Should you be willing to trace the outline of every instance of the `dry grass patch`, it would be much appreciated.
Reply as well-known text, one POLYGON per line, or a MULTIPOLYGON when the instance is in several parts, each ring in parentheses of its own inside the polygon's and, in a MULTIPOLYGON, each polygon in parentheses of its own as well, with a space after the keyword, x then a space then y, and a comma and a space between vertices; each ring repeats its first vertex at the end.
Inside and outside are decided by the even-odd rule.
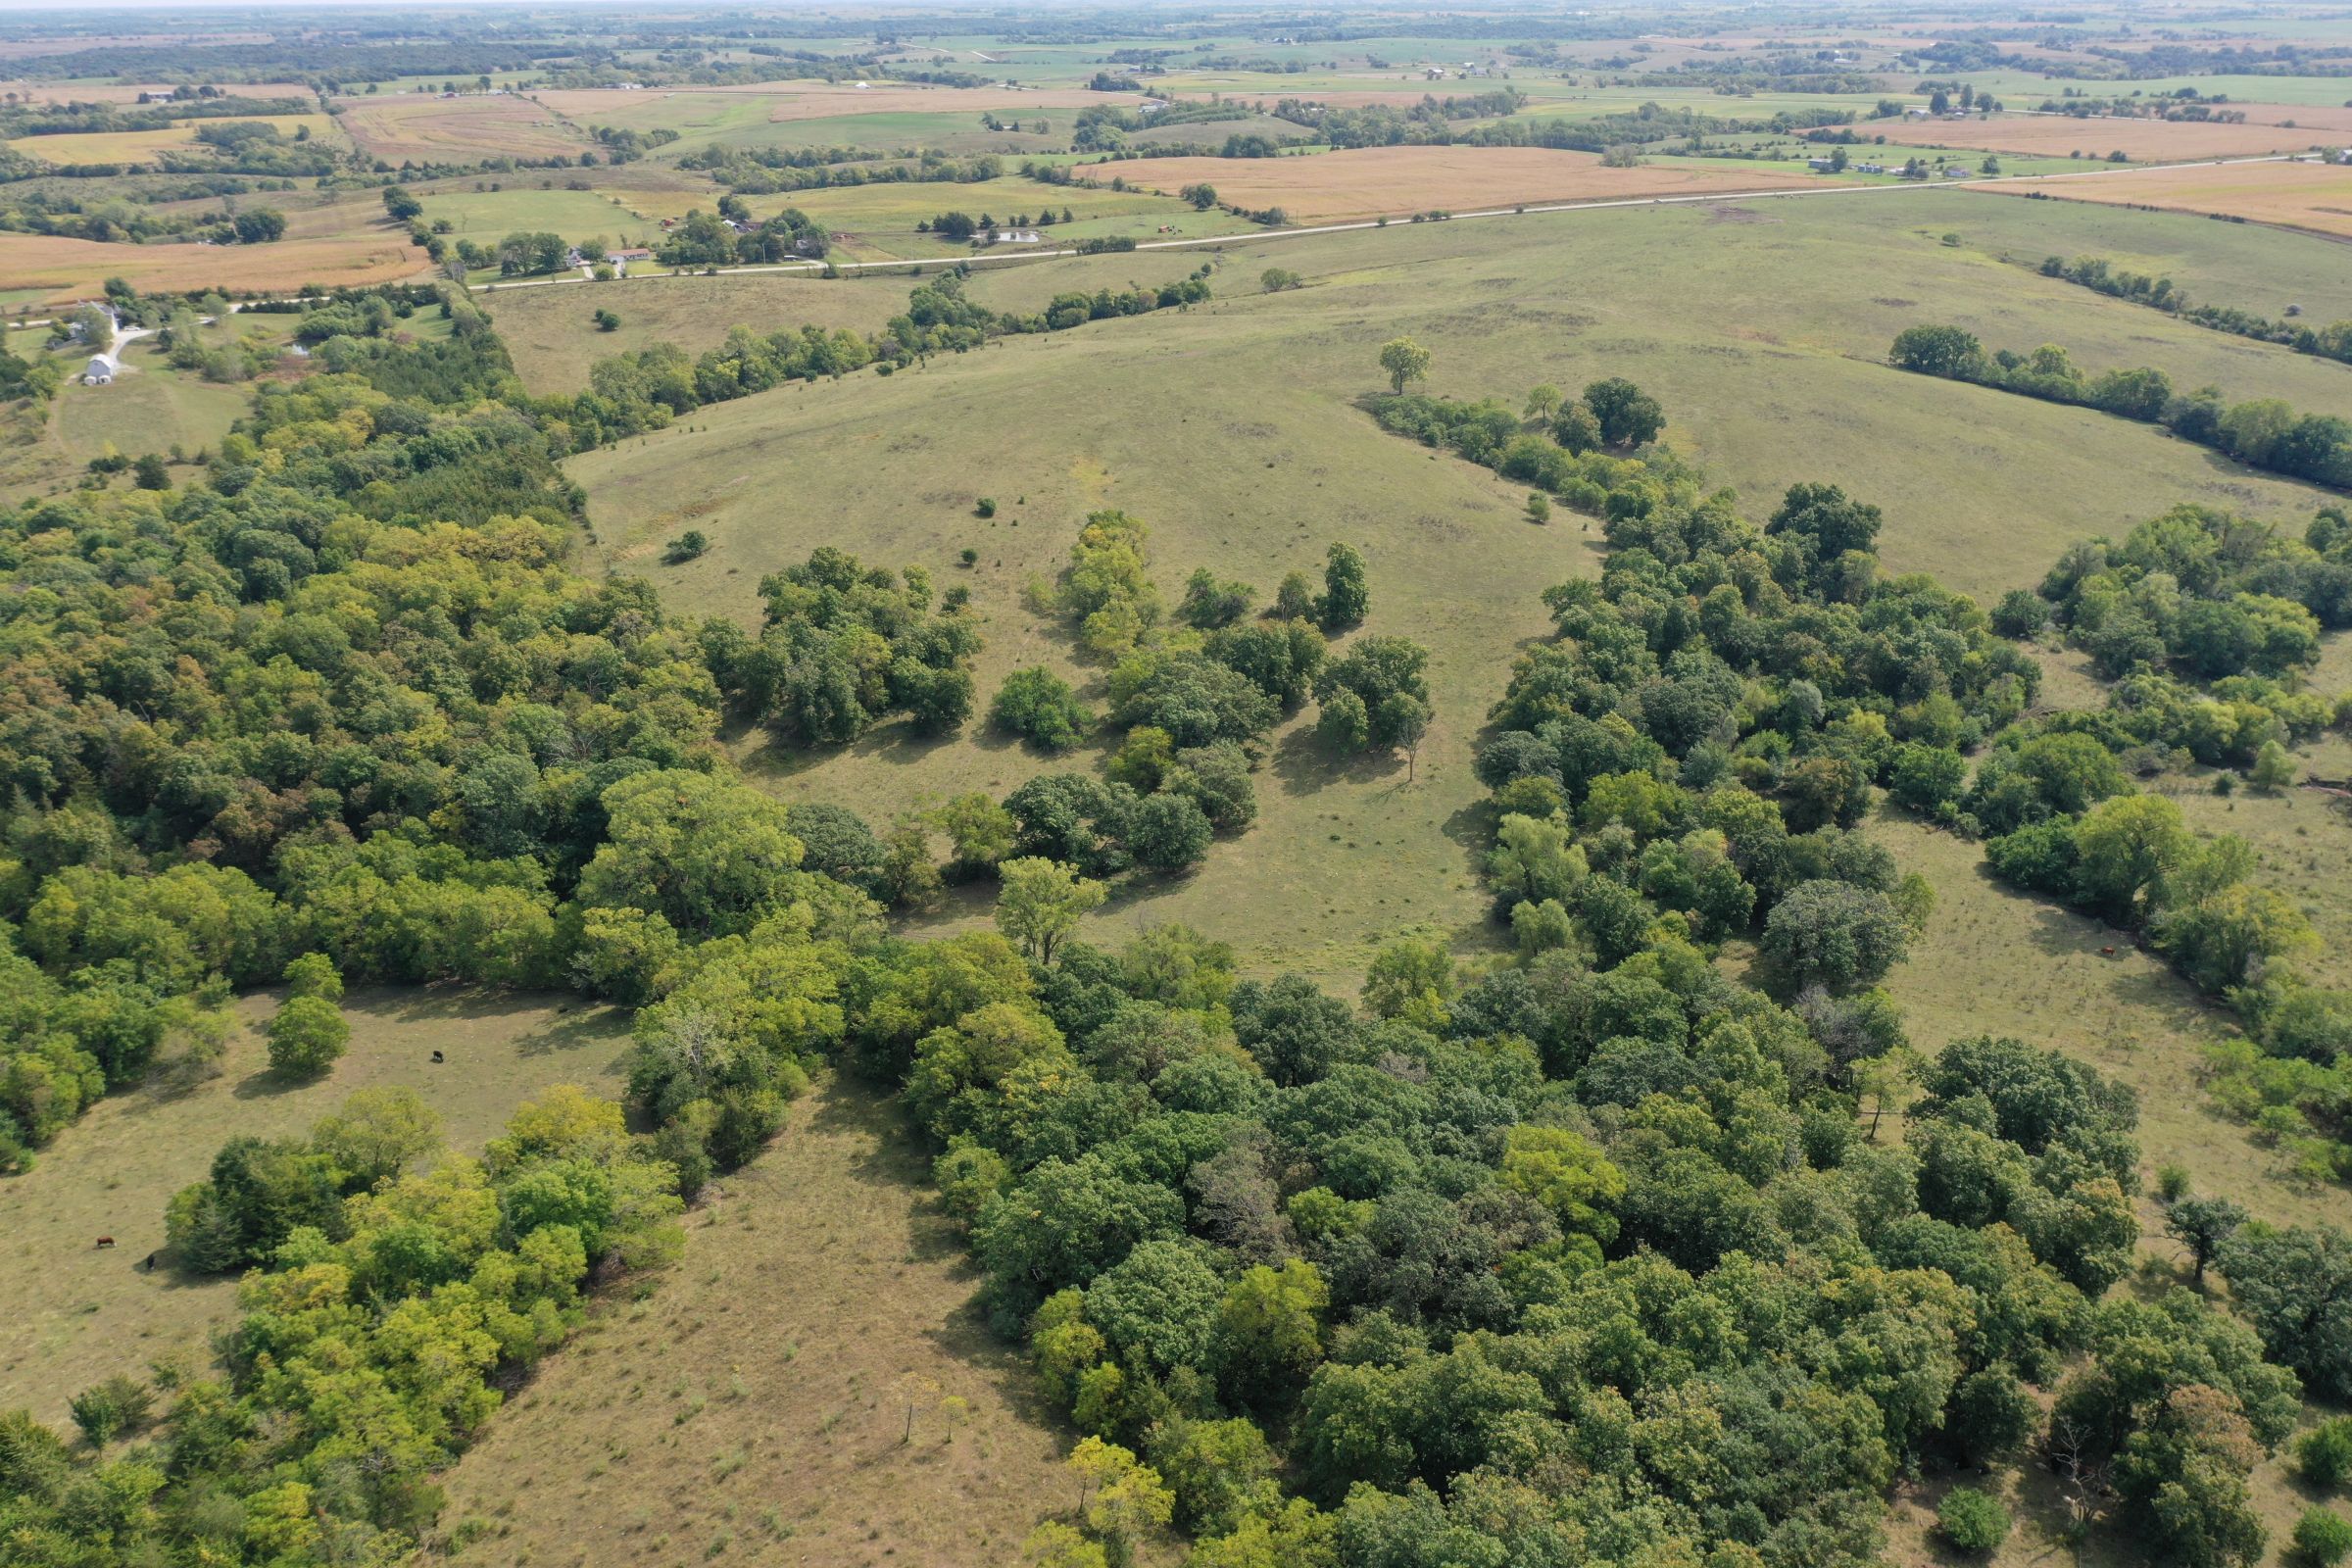
POLYGON ((1295 223, 1439 210, 1471 209, 1518 203, 1619 199, 1795 188, 1820 183, 1804 176, 1758 172, 1723 173, 1703 170, 1602 167, 1596 155, 1555 149, 1433 146, 1361 149, 1305 157, 1242 160, 1201 157, 1092 166, 1077 172, 1098 183, 1118 176, 1172 194, 1188 184, 1209 183, 1226 203, 1252 210, 1281 207, 1295 223))
POLYGON ((2011 194, 2031 192, 2077 201, 2130 205, 2240 219, 2352 239, 2352 167, 2284 162, 2121 172, 2103 179, 2055 176, 1987 187, 2011 194))
POLYGON ((927 1153, 894 1106, 854 1086, 832 1085, 800 1103, 771 1149, 692 1216, 684 1261, 640 1302, 612 1302, 495 1417, 472 1449, 445 1475, 444 1532, 478 1537, 460 1560, 477 1565, 689 1563, 716 1558, 828 1568, 883 1564, 919 1568, 1009 1563, 1037 1522, 1075 1501, 1058 1468, 1066 1438, 1035 1407, 1027 1369, 986 1330, 960 1236, 926 1192, 927 1153))
POLYGON ((2101 159, 2119 148, 2132 161, 2155 162, 2300 151, 2319 140, 2317 132, 2261 124, 2032 114, 1995 116, 1985 119, 1887 122, 1882 129, 1888 141, 1912 145, 1955 147, 2047 157, 2064 157, 2075 152, 2101 159))
POLYGON ((338 117, 343 128, 367 155, 390 163, 472 163, 496 156, 536 159, 578 153, 586 144, 568 125, 540 106, 522 98, 501 95, 477 95, 447 99, 422 94, 343 100, 338 117))
MULTIPOLYGON (((497 1133, 515 1104, 555 1083, 576 1083, 617 1097, 628 1017, 618 1011, 549 996, 405 990, 353 993, 343 1005, 353 1031, 346 1055, 318 1082, 290 1087, 270 1075, 259 1029, 238 1030, 216 1076, 188 1086, 168 1081, 106 1099, 42 1152, 29 1174, 0 1181, 0 1408, 28 1407, 41 1419, 63 1421, 68 1398, 103 1378, 172 1356, 202 1366, 209 1336, 234 1309, 234 1279, 199 1279, 138 1265, 164 1243, 164 1205, 174 1191, 205 1176, 220 1146, 232 1136, 281 1137, 302 1134, 358 1089, 396 1085, 416 1090, 441 1114, 451 1144, 472 1152, 497 1133), (93 1241, 111 1234, 119 1245, 101 1251, 93 1241), (436 1048, 449 1058, 437 1066, 428 1057, 436 1048)), ((260 996, 243 1004, 248 1025, 267 1020, 272 1004, 260 996)))

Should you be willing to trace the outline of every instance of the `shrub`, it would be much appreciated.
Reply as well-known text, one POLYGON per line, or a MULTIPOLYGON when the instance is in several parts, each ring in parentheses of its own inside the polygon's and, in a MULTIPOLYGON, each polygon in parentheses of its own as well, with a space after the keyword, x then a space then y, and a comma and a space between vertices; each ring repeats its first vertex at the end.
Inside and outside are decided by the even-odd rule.
POLYGON ((153 1391, 132 1379, 118 1373, 70 1400, 71 1415, 92 1447, 102 1447, 117 1436, 139 1427, 145 1421, 153 1401, 153 1391))
POLYGON ((989 518, 995 516, 998 505, 992 497, 980 497, 974 507, 974 514, 981 518, 989 518))
POLYGON ((692 561, 707 553, 710 542, 701 530, 690 529, 668 542, 664 550, 665 563, 676 564, 692 561))
POLYGON ((2293 1532, 2294 1559, 2317 1568, 2332 1568, 2352 1552, 2352 1523, 2326 1507, 2312 1507, 2300 1517, 2293 1532))
POLYGON ((2352 1416, 2338 1416, 2322 1423, 2299 1439, 2295 1446, 2297 1468, 2303 1480, 2316 1488, 2333 1490, 2352 1477, 2352 1416))
POLYGON ((1079 744, 1094 717, 1067 683, 1046 669, 1033 667, 1013 672, 1001 687, 991 707, 991 721, 997 728, 1019 737, 1051 753, 1066 752, 1079 744))
POLYGON ((1937 1530, 1956 1550, 1987 1555, 1999 1547, 2010 1530, 2009 1512, 1998 1500, 1984 1492, 1962 1488, 1950 1493, 1937 1509, 1937 1530))

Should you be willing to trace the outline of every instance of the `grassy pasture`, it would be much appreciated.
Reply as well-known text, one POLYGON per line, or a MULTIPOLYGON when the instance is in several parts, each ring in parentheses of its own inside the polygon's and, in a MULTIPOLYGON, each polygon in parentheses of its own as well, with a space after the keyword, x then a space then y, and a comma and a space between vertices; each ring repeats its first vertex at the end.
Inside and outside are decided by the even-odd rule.
POLYGON ((610 1303, 489 1424, 474 1446, 441 1478, 449 1495, 441 1528, 479 1536, 457 1559, 474 1565, 680 1563, 714 1557, 840 1568, 888 1562, 918 1568, 1011 1562, 1033 1526, 1076 1500, 1058 1468, 1068 1435, 1036 1407, 1027 1367, 989 1333, 973 1300, 978 1279, 927 1190, 928 1155, 893 1107, 858 1088, 836 1084, 803 1101, 773 1146, 692 1216, 685 1259, 647 1300, 610 1303))
POLYGON ((2012 195, 2034 189, 2065 200, 2126 204, 2235 219, 2312 231, 2340 239, 2352 238, 2352 168, 2297 162, 2150 169, 2099 179, 2061 178, 2004 187, 2012 195))
POLYGON ((521 288, 481 296, 527 385, 541 394, 584 388, 590 366, 598 359, 669 341, 695 355, 719 343, 735 323, 768 331, 805 322, 873 331, 905 309, 911 279, 856 273, 833 281, 792 272, 710 275, 683 274, 628 284, 521 288), (591 316, 602 307, 620 315, 622 325, 610 334, 597 329, 591 316))
MULTIPOLYGON (((2231 1014, 2206 1002, 2154 956, 2137 951, 2124 932, 1995 881, 1983 865, 1981 846, 1887 809, 1871 828, 1903 867, 1928 877, 1937 896, 1926 934, 1887 981, 1915 1045, 1932 1054, 1953 1039, 1976 1034, 2009 1035, 2059 1048, 2137 1089, 2140 1097, 2139 1137, 2146 1168, 2177 1162, 2189 1169, 2199 1190, 2229 1194, 2274 1224, 2310 1223, 2340 1216, 2341 1193, 2289 1183, 2242 1126, 2215 1110, 2201 1087, 2205 1047, 2238 1032, 2231 1014)), ((2144 1193, 2140 1200, 2142 1232, 2163 1247, 2155 1200, 2144 1193)))
MULTIPOLYGON (((1228 245, 1211 305, 1000 345, 885 379, 863 375, 700 410, 671 431, 573 460, 611 563, 651 572, 681 609, 755 618, 758 578, 825 543, 969 586, 989 639, 978 681, 983 704, 1010 669, 1041 662, 1081 675, 1062 634, 1023 608, 1022 585, 1057 570, 1085 511, 1121 505, 1154 527, 1155 576, 1170 596, 1199 564, 1271 588, 1286 569, 1315 566, 1329 539, 1352 539, 1370 558, 1374 631, 1413 636, 1431 647, 1439 721, 1409 788, 1398 765, 1335 766, 1300 733, 1278 734, 1259 781, 1260 822, 1194 876, 1104 911, 1114 931, 1140 919, 1189 918, 1241 944, 1253 962, 1345 979, 1378 938, 1418 921, 1459 934, 1481 929, 1469 751, 1516 646, 1544 628, 1537 589, 1592 567, 1591 536, 1566 513, 1543 529, 1519 520, 1520 492, 1487 471, 1380 433, 1351 403, 1377 385, 1377 344, 1408 331, 1434 350, 1433 390, 1469 397, 1626 373, 1665 401, 1672 439, 1764 514, 1788 483, 1829 479, 1886 507, 1887 566, 1928 569, 1982 597, 2037 580, 2064 545, 2195 498, 2303 524, 2318 493, 2218 465, 2204 452, 2122 420, 1895 371, 1878 362, 1895 331, 1922 319, 1953 319, 2003 343, 2068 342, 2082 364, 2160 363, 2180 379, 2339 409, 2352 394, 2339 368, 2214 333, 1937 241, 1979 210, 2038 227, 2005 230, 2013 243, 2065 252, 2093 249, 2069 229, 2087 210, 1930 191, 1734 209, 1624 209, 1228 245), (711 536, 713 551, 684 567, 658 565, 660 545, 690 525, 711 536), (1269 265, 1303 272, 1305 289, 1263 296, 1255 278, 1269 265), (1311 888, 1306 899, 1267 900, 1268 886, 1311 888), (980 495, 1000 502, 994 520, 970 515, 980 495)), ((1001 794, 1051 763, 979 733, 919 745, 888 731, 813 760, 748 759, 784 794, 848 803, 878 820, 916 801, 977 787, 1001 794)), ((1055 291, 1175 276, 1193 255, 1118 254, 980 273, 971 292, 999 308, 1035 309, 1055 291)), ((2135 215, 2224 244, 2193 220, 2135 215)))
MULTIPOLYGON (((185 1087, 164 1083, 106 1099, 43 1152, 33 1171, 0 1185, 0 1295, 11 1306, 0 1318, 0 1407, 27 1406, 42 1419, 63 1420, 68 1397, 115 1371, 139 1372, 152 1360, 175 1356, 201 1368, 208 1335, 234 1309, 234 1279, 201 1280, 137 1265, 163 1243, 163 1208, 171 1194, 205 1175, 220 1145, 234 1135, 297 1136, 358 1089, 388 1084, 412 1087, 441 1114, 451 1144, 474 1151, 499 1130, 514 1105, 555 1083, 576 1083, 617 1097, 628 1027, 625 1013, 556 997, 406 990, 354 993, 343 1005, 353 1031, 347 1054, 318 1083, 288 1088, 270 1075, 259 1028, 237 1030, 217 1076, 185 1087), (92 1240, 110 1233, 119 1246, 98 1251, 92 1240), (438 1047, 450 1059, 437 1067, 427 1057, 438 1047)), ((266 1022, 271 1004, 258 996, 240 1007, 248 1026, 266 1022)))
POLYGON ((617 197, 591 190, 518 188, 513 183, 498 191, 476 191, 466 184, 452 184, 420 194, 426 222, 448 219, 455 234, 490 244, 507 234, 524 230, 554 231, 575 241, 601 234, 612 245, 652 243, 660 237, 659 220, 636 217, 617 197))
POLYGON ((1131 164, 1088 166, 1079 177, 1105 181, 1114 173, 1171 194, 1193 183, 1212 183, 1222 200, 1250 210, 1282 207, 1293 222, 1303 223, 1441 209, 1469 209, 1500 205, 1799 187, 1810 178, 1763 172, 1602 167, 1597 155, 1543 148, 1409 147, 1398 146, 1272 159, 1175 158, 1131 164))

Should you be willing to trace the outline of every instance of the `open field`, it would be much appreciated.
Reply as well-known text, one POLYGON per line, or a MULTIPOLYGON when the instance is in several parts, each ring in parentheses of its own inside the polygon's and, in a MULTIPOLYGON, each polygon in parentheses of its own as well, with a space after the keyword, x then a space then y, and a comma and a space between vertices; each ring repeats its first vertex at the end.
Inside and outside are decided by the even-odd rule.
POLYGON ((859 273, 829 281, 807 273, 688 274, 626 285, 513 289, 480 296, 527 385, 541 394, 584 388, 594 360, 669 341, 695 355, 721 342, 735 323, 769 332, 805 322, 871 332, 905 310, 910 279, 859 273), (620 327, 610 333, 597 329, 591 317, 600 308, 611 308, 622 318, 620 327))
POLYGON ((1466 209, 1518 203, 1621 198, 1798 187, 1814 182, 1804 176, 1761 172, 1604 168, 1596 155, 1553 149, 1438 146, 1378 148, 1271 159, 1178 158, 1087 167, 1078 177, 1103 182, 1117 174, 1171 194, 1188 184, 1210 183, 1222 201, 1250 210, 1281 207, 1293 222, 1311 222, 1442 209, 1466 209))
POLYGON ((17 287, 39 290, 46 301, 62 303, 100 296, 106 279, 120 276, 144 292, 175 292, 216 288, 234 291, 284 292, 311 282, 328 287, 378 283, 416 275, 428 270, 422 254, 408 243, 406 232, 387 232, 369 237, 292 239, 255 246, 208 246, 189 243, 124 245, 42 235, 0 233, 0 275, 17 287))
POLYGON ((2296 162, 2146 170, 2094 179, 2062 178, 1997 187, 2008 194, 2038 192, 2067 200, 2126 204, 2231 218, 2297 228, 2342 238, 2352 238, 2352 168, 2296 162))
POLYGON ((2081 119, 2065 115, 2006 114, 1985 118, 1888 121, 1860 127, 1899 144, 1979 149, 2037 156, 2066 156, 2078 152, 2088 158, 2102 158, 2119 149, 2134 162, 2166 162, 2303 151, 2326 138, 2321 132, 2269 125, 2124 118, 2081 119))
POLYGON ((338 122, 364 154, 386 163, 475 163, 498 156, 536 160, 578 153, 587 143, 566 124, 527 99, 501 95, 472 95, 452 99, 420 95, 339 100, 338 122))
MULTIPOLYGON (((2199 768, 2185 775, 2163 779, 2154 786, 2175 799, 2191 826, 2208 834, 2230 833, 2246 840, 2259 854, 2267 881, 2288 895, 2310 916, 2321 941, 2317 949, 2300 959, 2298 965, 2324 985, 2352 988, 2352 902, 2344 894, 2352 884, 2352 814, 2342 802, 2314 790, 2291 788, 2271 795, 2242 786, 2227 799, 2212 793, 2212 772, 2199 768)), ((2298 752, 2298 777, 2316 776, 2340 781, 2352 775, 2352 741, 2332 732, 2298 752)), ((2340 681, 2315 683, 2316 689, 2333 696, 2348 688, 2340 681)))
MULTIPOLYGON (((1431 647, 1438 721, 1410 788, 1396 766, 1333 767, 1301 729, 1278 734, 1258 782, 1260 822, 1193 877, 1111 906, 1103 922, 1187 918, 1237 942, 1254 964, 1346 978, 1377 938, 1419 921, 1479 941, 1485 903, 1472 875, 1470 747, 1517 644, 1544 626, 1538 589, 1592 567, 1592 536, 1566 513, 1542 529, 1519 518, 1520 492, 1490 472, 1381 433, 1352 402, 1377 385, 1373 351, 1400 331, 1432 347, 1434 391, 1515 399, 1539 379, 1570 387, 1622 372, 1663 399, 1672 439, 1762 513, 1790 482, 1830 479, 1886 509, 1886 560, 1984 597, 2038 579, 2068 540, 2120 529, 2186 498, 2304 522, 2321 498, 2122 420, 1893 370, 1879 362, 1895 331, 1923 319, 1952 320, 2003 342, 2067 341, 2082 364, 2161 363, 2180 381, 2272 391, 2317 410, 2352 407, 2341 368, 2205 330, 1938 241, 1989 209, 2013 244, 2073 254, 2093 209, 1923 190, 1731 210, 1631 208, 1228 245, 1212 304, 937 358, 922 371, 792 388, 698 411, 677 428, 569 463, 592 495, 607 560, 652 573, 681 610, 755 619, 757 580, 824 542, 970 587, 989 641, 978 667, 982 704, 1009 670, 1040 662, 1081 675, 1062 633, 1023 607, 1022 585, 1056 571, 1086 511, 1122 505, 1153 526, 1153 573, 1169 595, 1197 565, 1271 587, 1345 537, 1370 558, 1374 631, 1415 637, 1431 647), (710 554, 679 568, 655 564, 661 544, 691 524, 714 540, 710 554), (1307 288, 1263 296, 1255 275, 1270 265, 1302 271, 1307 288), (1306 906, 1263 898, 1267 885, 1313 886, 1306 906), (1658 255, 1676 256, 1672 288, 1657 287, 1658 255), (969 515, 978 495, 999 500, 996 519, 969 515), (968 575, 955 562, 966 545, 982 557, 968 575), (1240 387, 1282 389, 1236 406, 1240 387)), ((845 750, 783 762, 752 748, 751 764, 790 796, 850 803, 876 822, 922 799, 979 787, 1000 795, 1054 763, 981 734, 923 744, 885 729, 845 750)), ((1175 276, 1194 257, 1116 254, 976 274, 974 298, 1033 311, 1055 291, 1175 276)), ((2319 249, 2319 241, 2132 214, 2216 238, 2319 249)), ((675 284, 625 284, 617 309, 675 284)), ((585 314, 585 295, 522 308, 585 314)))
MULTIPOLYGON (((0 1183, 0 1408, 26 1406, 42 1419, 61 1420, 70 1396, 115 1371, 140 1373, 150 1361, 174 1356, 202 1368, 208 1335, 234 1307, 235 1280, 183 1277, 165 1267, 145 1273, 138 1264, 163 1243, 163 1209, 172 1192, 204 1177, 220 1145, 239 1133, 270 1138, 299 1135, 358 1089, 389 1085, 412 1087, 440 1113, 450 1143, 472 1152, 497 1133, 515 1104, 555 1083, 574 1083, 617 1097, 627 1014, 564 998, 409 989, 352 993, 343 1005, 353 1031, 347 1054, 318 1082, 288 1088, 270 1074, 259 1028, 237 1030, 216 1076, 182 1089, 164 1083, 105 1099, 44 1151, 30 1173, 0 1183), (104 1233, 117 1238, 116 1249, 96 1251, 91 1241, 104 1233), (427 1057, 438 1047, 450 1059, 437 1067, 427 1057)), ((248 1025, 267 1020, 271 1004, 258 996, 240 1007, 248 1025)))
MULTIPOLYGON (((2260 1218, 2280 1224, 2319 1222, 2340 1214, 2341 1193, 2282 1180, 2271 1155, 2211 1104, 2202 1086, 2205 1048, 2237 1033, 2233 1015, 2201 998, 2155 956, 2136 950, 2124 932, 1995 881, 1982 863, 1982 845, 1931 827, 1890 808, 1883 810, 1870 829, 1904 868, 1927 876, 1936 893, 1936 906, 1911 959, 1891 973, 1886 986, 1902 1007, 1911 1042, 1932 1054, 1953 1039, 1978 1034, 2009 1035, 2061 1049, 2133 1087, 2140 1096, 2139 1139, 2147 1171, 2171 1162, 2186 1166, 2200 1191, 2229 1193, 2260 1218)), ((2139 1202, 2143 1232, 2163 1247, 2155 1200, 2144 1192, 2139 1202)))
POLYGON ((472 1449, 447 1473, 442 1531, 487 1529, 456 1558, 472 1565, 690 1563, 712 1557, 833 1568, 948 1568, 1011 1562, 1034 1524, 1075 1501, 1058 1466, 1068 1435, 1035 1409, 1028 1368, 989 1333, 973 1301, 977 1279, 927 1188, 928 1156, 893 1107, 860 1088, 836 1084, 802 1102, 771 1148, 692 1216, 685 1258, 645 1301, 612 1302, 492 1420, 472 1449))

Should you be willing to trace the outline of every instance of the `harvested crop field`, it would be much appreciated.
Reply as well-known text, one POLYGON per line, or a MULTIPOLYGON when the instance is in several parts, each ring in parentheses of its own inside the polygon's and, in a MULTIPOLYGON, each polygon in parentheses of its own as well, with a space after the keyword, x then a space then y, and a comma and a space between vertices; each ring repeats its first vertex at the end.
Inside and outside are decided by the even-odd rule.
POLYGON ((1804 176, 1765 172, 1717 173, 1709 171, 1641 167, 1626 169, 1603 168, 1596 155, 1553 149, 1429 146, 1377 148, 1275 159, 1177 158, 1093 166, 1078 172, 1081 177, 1107 178, 1106 171, 1171 194, 1195 182, 1213 184, 1221 201, 1247 209, 1282 208, 1294 223, 1446 209, 1471 209, 1515 203, 1622 199, 1799 188, 1822 183, 1804 176))
POLYGON ((477 162, 491 157, 545 158, 579 152, 584 142, 564 122, 535 103, 512 96, 480 95, 449 99, 419 95, 344 100, 339 119, 344 129, 367 155, 388 162, 477 162))
MULTIPOLYGON (((1043 109, 1072 110, 1101 105, 1131 107, 1137 95, 1071 88, 1031 89, 928 87, 901 84, 863 88, 838 83, 793 82, 734 87, 697 86, 682 92, 689 97, 770 97, 767 120, 781 122, 862 114, 1006 111, 1018 114, 1043 109)), ((660 102, 682 94, 664 90, 557 89, 534 93, 535 102, 568 119, 610 118, 617 107, 660 102)))
POLYGON ((2280 162, 2136 171, 2095 179, 2059 176, 1984 187, 2013 194, 2037 193, 2060 198, 2235 218, 2352 239, 2352 168, 2280 162))
POLYGON ((1911 145, 1954 147, 2039 156, 2066 156, 2075 152, 2101 159, 2119 149, 2135 162, 2158 162, 2303 151, 2324 138, 2320 130, 2252 123, 2241 124, 2123 118, 2082 118, 2060 115, 2003 115, 1984 120, 1889 122, 1883 130, 1889 141, 1911 145))
POLYGON ((215 288, 235 291, 290 290, 305 284, 362 286, 417 274, 427 268, 422 253, 409 245, 405 234, 340 238, 295 239, 256 246, 209 246, 186 243, 144 245, 109 244, 63 237, 0 233, 0 273, 13 289, 40 289, 51 303, 98 296, 107 278, 121 277, 146 293, 215 288))

